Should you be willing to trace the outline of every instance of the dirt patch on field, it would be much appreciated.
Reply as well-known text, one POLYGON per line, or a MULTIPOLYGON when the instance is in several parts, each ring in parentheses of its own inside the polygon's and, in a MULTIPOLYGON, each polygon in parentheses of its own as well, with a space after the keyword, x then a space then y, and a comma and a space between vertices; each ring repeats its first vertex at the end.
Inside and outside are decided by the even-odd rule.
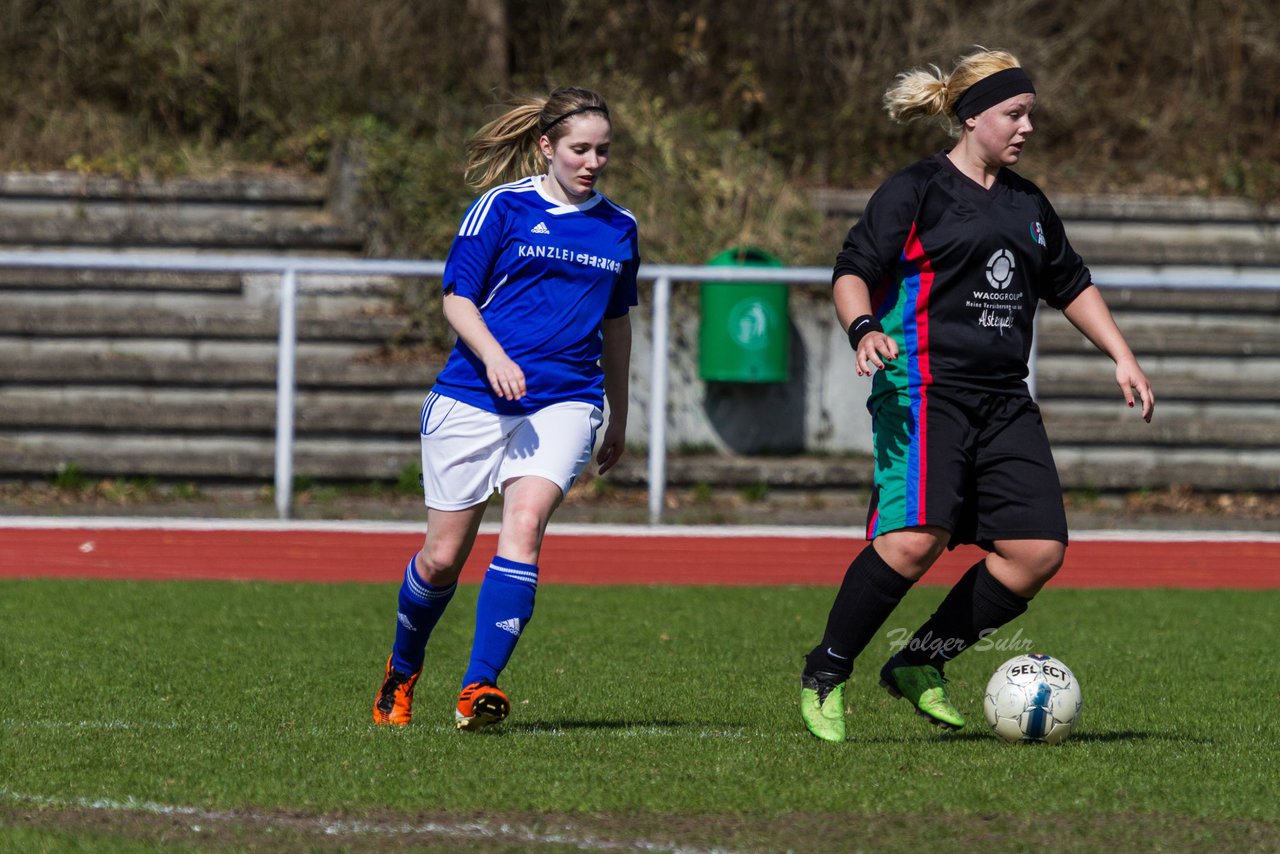
POLYGON ((46 842, 88 848, 111 841, 186 846, 209 850, 309 851, 466 851, 480 854, 531 851, 829 852, 836 849, 915 850, 922 845, 958 850, 1041 849, 1060 851, 1135 850, 1148 848, 1152 839, 1159 839, 1163 851, 1280 850, 1280 827, 1264 822, 1157 815, 1024 816, 984 815, 919 816, 844 814, 785 814, 774 816, 627 813, 595 814, 476 813, 472 814, 376 812, 357 816, 316 814, 289 811, 207 810, 151 806, 127 808, 0 808, 0 829, 21 830, 46 842))

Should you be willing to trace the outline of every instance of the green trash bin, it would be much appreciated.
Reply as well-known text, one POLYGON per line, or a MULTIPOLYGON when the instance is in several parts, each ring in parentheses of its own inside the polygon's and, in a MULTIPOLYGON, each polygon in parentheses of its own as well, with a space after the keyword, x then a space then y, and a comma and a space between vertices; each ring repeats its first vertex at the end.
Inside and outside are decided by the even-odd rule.
MULTIPOLYGON (((788 304, 789 285, 783 284, 716 282, 707 282, 700 287, 701 317, 699 329, 699 372, 704 381, 772 383, 785 382, 789 376, 790 326, 788 304)), ((708 265, 728 265, 782 267, 781 260, 762 250, 752 247, 736 247, 721 252, 708 261, 708 265)))

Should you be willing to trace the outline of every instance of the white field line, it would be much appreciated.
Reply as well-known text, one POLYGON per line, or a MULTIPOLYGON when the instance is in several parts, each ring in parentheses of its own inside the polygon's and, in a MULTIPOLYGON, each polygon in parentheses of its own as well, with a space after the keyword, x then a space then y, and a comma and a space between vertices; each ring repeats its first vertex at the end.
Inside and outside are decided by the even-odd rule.
MULTIPOLYGON (((222 519, 118 517, 56 517, 0 516, 0 530, 17 529, 214 531, 317 532, 388 534, 423 534, 426 522, 322 520, 222 519)), ((550 536, 632 537, 678 538, 748 538, 763 537, 864 540, 864 533, 860 526, 839 527, 823 526, 670 525, 568 524, 558 525, 553 522, 547 531, 550 536)), ((1070 532, 1071 539, 1081 541, 1195 542, 1280 542, 1280 532, 1217 530, 1168 531, 1164 530, 1083 530, 1070 532)), ((480 529, 482 533, 497 534, 499 523, 485 523, 480 529)))
POLYGON ((121 800, 106 798, 58 798, 25 794, 0 787, 0 801, 30 805, 44 809, 74 809, 99 811, 105 813, 139 813, 184 819, 193 833, 202 833, 205 825, 240 826, 247 822, 263 825, 269 831, 273 828, 285 828, 340 837, 401 837, 424 836, 473 840, 477 837, 505 842, 535 845, 568 845, 587 850, 619 850, 697 854, 728 854, 728 849, 705 849, 640 840, 615 841, 567 830, 542 832, 505 822, 468 821, 464 822, 437 821, 392 823, 337 819, 320 815, 312 816, 282 815, 244 810, 209 810, 188 806, 158 803, 128 796, 121 800))

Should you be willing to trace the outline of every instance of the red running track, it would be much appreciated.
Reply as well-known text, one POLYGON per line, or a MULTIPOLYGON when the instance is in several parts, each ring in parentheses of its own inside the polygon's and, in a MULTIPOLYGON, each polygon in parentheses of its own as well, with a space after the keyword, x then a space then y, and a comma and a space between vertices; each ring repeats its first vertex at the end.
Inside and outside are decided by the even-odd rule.
MULTIPOLYGON (((321 527, 148 527, 144 520, 135 527, 82 524, 0 527, 0 578, 56 577, 155 580, 226 580, 335 583, 339 582, 396 583, 409 556, 421 545, 421 533, 408 530, 327 530, 321 527)), ((722 529, 706 533, 611 528, 601 534, 581 525, 572 531, 551 530, 543 546, 540 580, 545 583, 602 584, 779 585, 836 585, 864 540, 831 534, 786 536, 757 529, 731 534, 722 529)), ((1146 587, 1280 589, 1280 537, 1264 535, 1255 540, 1183 534, 1161 539, 1075 539, 1068 550, 1066 564, 1053 583, 1055 587, 1146 587)), ((982 554, 977 549, 968 547, 947 553, 922 581, 926 584, 950 584, 982 554)), ((463 582, 479 582, 496 544, 496 534, 482 533, 463 573, 463 582)))

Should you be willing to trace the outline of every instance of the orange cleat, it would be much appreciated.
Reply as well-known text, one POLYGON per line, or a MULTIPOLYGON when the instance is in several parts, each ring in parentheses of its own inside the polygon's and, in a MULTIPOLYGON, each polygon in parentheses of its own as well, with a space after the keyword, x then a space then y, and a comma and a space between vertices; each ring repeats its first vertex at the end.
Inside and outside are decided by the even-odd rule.
POLYGON ((389 655, 386 665, 384 679, 374 701, 373 710, 373 720, 375 724, 384 725, 405 726, 411 722, 414 687, 422 670, 409 674, 393 669, 389 655))
POLYGON ((459 730, 474 731, 499 723, 506 718, 510 710, 510 704, 506 695, 494 685, 487 682, 475 682, 464 687, 460 695, 455 713, 456 725, 459 730))

